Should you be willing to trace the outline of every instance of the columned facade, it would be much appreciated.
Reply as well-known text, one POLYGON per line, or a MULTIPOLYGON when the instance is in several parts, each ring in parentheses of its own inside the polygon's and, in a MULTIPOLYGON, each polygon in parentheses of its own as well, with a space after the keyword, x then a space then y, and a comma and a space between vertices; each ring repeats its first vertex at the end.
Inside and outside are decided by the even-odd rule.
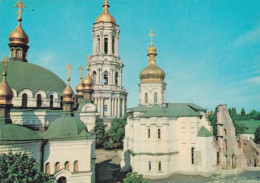
POLYGON ((93 94, 93 100, 97 107, 100 117, 104 119, 109 121, 115 117, 122 118, 126 114, 127 94, 126 90, 122 87, 122 71, 124 66, 118 54, 119 29, 114 18, 109 14, 108 10, 109 6, 107 1, 105 1, 103 7, 103 13, 100 14, 96 21, 92 30, 93 38, 93 52, 91 56, 88 61, 90 68, 90 73, 94 83, 93 86, 94 93, 93 94))

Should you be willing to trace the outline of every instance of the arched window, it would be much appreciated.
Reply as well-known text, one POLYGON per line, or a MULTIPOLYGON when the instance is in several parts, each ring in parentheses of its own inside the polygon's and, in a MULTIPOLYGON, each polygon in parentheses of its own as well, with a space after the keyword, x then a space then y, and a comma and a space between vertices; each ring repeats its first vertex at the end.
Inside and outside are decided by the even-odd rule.
POLYGON ((104 82, 103 80, 104 85, 108 85, 108 73, 107 70, 104 74, 104 82))
POLYGON ((60 100, 60 107, 62 110, 63 106, 63 97, 61 95, 60 100))
POLYGON ((54 107, 53 106, 53 95, 51 95, 50 98, 50 108, 54 107))
POLYGON ((28 96, 25 92, 22 96, 22 108, 26 108, 27 107, 28 97, 28 96))
POLYGON ((149 128, 147 132, 148 138, 150 138, 150 130, 149 128))
POLYGON ((50 174, 50 163, 48 163, 50 162, 46 163, 45 168, 45 172, 48 174, 50 174))
POLYGON ((115 77, 115 84, 117 87, 118 83, 118 72, 116 72, 115 77))
POLYGON ((227 134, 227 132, 225 128, 224 131, 225 137, 227 134))
POLYGON ((98 35, 97 42, 97 52, 100 52, 100 37, 98 35))
POLYGON ((224 143, 224 150, 227 151, 227 142, 225 138, 224 143))
POLYGON ((79 170, 79 168, 78 161, 75 161, 74 164, 74 172, 78 172, 79 170))
POLYGON ((148 170, 151 170, 151 161, 148 161, 148 170))
POLYGON ((154 95, 154 103, 157 104, 157 92, 155 92, 154 95))
POLYGON ((192 147, 191 150, 191 164, 194 164, 194 147, 192 147))
POLYGON ((115 47, 114 49, 115 43, 115 37, 113 35, 112 40, 112 51, 113 55, 114 53, 115 47))
POLYGON ((108 50, 108 38, 105 38, 104 41, 104 53, 107 54, 108 50))
POLYGON ((15 55, 15 50, 13 49, 11 49, 11 57, 14 58, 16 54, 15 55))
POLYGON ((37 97, 37 108, 40 108, 42 105, 42 98, 41 94, 38 94, 37 97))
POLYGON ((21 58, 22 57, 22 53, 21 50, 17 50, 16 54, 17 56, 17 57, 21 58))
POLYGON ((145 93, 145 102, 147 105, 148 101, 148 95, 149 94, 145 93))
POLYGON ((158 129, 158 139, 162 138, 161 137, 161 131, 162 130, 158 129))
POLYGON ((158 170, 161 171, 161 161, 159 161, 158 164, 158 170))
POLYGON ((96 83, 96 72, 95 70, 92 74, 92 78, 94 83, 96 83))
POLYGON ((65 163, 65 169, 68 170, 69 170, 69 162, 67 160, 65 163))
POLYGON ((59 171, 60 169, 60 163, 58 161, 55 165, 55 172, 59 171))
POLYGON ((58 183, 67 183, 67 181, 66 177, 63 176, 58 179, 58 183))

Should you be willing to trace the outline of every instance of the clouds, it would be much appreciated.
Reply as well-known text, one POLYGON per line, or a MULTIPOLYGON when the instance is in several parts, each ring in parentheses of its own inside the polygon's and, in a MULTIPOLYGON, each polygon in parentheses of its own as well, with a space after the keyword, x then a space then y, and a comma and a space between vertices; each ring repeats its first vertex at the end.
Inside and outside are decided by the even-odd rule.
POLYGON ((241 35, 234 40, 233 45, 237 47, 248 46, 250 43, 250 45, 260 43, 260 27, 257 28, 253 30, 251 30, 241 35))

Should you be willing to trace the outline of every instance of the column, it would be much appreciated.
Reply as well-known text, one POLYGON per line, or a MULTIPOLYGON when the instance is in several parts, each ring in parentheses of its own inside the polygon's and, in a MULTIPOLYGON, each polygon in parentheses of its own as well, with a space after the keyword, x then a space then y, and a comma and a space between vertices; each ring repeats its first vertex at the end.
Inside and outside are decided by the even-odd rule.
POLYGON ((93 55, 96 55, 97 53, 97 38, 94 34, 93 36, 93 55))
POLYGON ((119 79, 118 77, 118 81, 120 88, 122 85, 122 71, 121 70, 119 77, 118 75, 119 79))
POLYGON ((112 54, 112 33, 109 33, 108 40, 108 54, 112 54))
POLYGON ((116 115, 116 100, 115 102, 116 99, 114 97, 113 102, 113 117, 117 116, 116 115))
POLYGON ((115 56, 118 56, 118 40, 119 42, 118 32, 117 35, 115 38, 115 49, 114 47, 115 51, 115 56))
POLYGON ((100 116, 102 116, 101 105, 101 98, 99 98, 99 112, 100 116))
POLYGON ((112 114, 112 98, 109 98, 109 115, 111 118, 112 114))
POLYGON ((117 107, 118 111, 118 115, 116 116, 120 117, 120 98, 117 99, 118 101, 117 100, 118 104, 118 109, 117 107))
POLYGON ((104 106, 103 98, 101 98, 101 115, 103 118, 104 114, 103 108, 104 110, 103 104, 104 106))
POLYGON ((125 99, 123 99, 122 102, 122 116, 126 115, 125 114, 125 99))

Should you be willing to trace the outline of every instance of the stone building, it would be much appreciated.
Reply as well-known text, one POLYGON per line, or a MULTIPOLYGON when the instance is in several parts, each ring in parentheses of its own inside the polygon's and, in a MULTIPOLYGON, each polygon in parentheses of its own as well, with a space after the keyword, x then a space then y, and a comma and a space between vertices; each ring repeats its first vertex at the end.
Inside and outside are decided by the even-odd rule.
POLYGON ((122 74, 124 66, 119 55, 119 29, 115 19, 109 12, 109 8, 108 1, 104 0, 103 11, 97 18, 92 30, 93 38, 93 52, 91 57, 88 57, 88 61, 90 68, 90 73, 94 82, 93 89, 94 90, 93 97, 94 102, 97 106, 97 109, 101 118, 102 118, 106 121, 111 121, 114 117, 122 118, 126 113, 127 97, 127 93, 122 84, 122 74))
MULTIPOLYGON (((139 87, 139 106, 129 109, 129 115, 125 129, 124 149, 122 154, 121 171, 127 171, 131 170, 140 174, 144 175, 145 178, 156 179, 168 177, 175 173, 194 174, 210 174, 215 171, 216 149, 212 133, 212 129, 206 118, 206 109, 191 103, 166 103, 166 83, 164 82, 165 72, 157 66, 156 61, 157 51, 152 41, 151 45, 148 49, 148 66, 142 70, 139 76, 141 81, 139 87)), ((149 34, 153 37, 153 33, 149 34)))

